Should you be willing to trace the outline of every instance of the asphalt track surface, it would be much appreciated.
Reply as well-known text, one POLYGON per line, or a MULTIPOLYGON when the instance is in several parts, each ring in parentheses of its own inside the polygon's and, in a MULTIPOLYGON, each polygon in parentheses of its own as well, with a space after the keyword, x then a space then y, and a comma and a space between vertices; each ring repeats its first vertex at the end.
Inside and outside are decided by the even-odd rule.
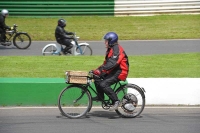
POLYGON ((70 119, 66 117, 61 116, 59 111, 57 107, 49 108, 42 107, 38 108, 29 108, 19 107, 15 108, 9 107, 0 107, 0 133, 199 133, 200 129, 200 106, 196 107, 146 107, 140 117, 134 118, 122 118, 118 116, 115 112, 106 111, 101 108, 92 108, 91 112, 87 116, 80 119, 70 119))
MULTIPOLYGON (((127 55, 147 55, 164 54, 168 54, 187 53, 200 52, 200 39, 192 39, 188 40, 150 40, 126 41, 119 41, 120 45, 122 45, 126 51, 127 55)), ((54 41, 33 41, 31 45, 28 49, 22 50, 18 49, 13 45, 5 47, 5 46, 0 45, 0 56, 42 56, 42 48, 46 45, 50 43, 57 43, 54 41)), ((105 55, 105 46, 103 41, 79 41, 81 42, 85 42, 89 43, 93 51, 93 55, 105 55)))

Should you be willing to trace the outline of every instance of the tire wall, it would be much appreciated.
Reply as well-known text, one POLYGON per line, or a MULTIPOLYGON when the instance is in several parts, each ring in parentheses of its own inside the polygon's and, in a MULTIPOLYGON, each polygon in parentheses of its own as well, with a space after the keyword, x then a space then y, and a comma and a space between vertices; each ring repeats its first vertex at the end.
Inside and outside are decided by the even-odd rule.
MULTIPOLYGON (((67 85, 63 78, 0 78, 0 106, 57 106, 58 97, 62 89, 64 89, 67 85)), ((200 97, 199 99, 200 91, 200 83, 199 85, 200 79, 198 78, 128 78, 128 83, 136 84, 141 87, 144 87, 145 91, 146 99, 146 105, 200 105, 200 97)), ((100 104, 100 102, 93 102, 93 104, 100 104)), ((92 96, 95 94, 91 92, 92 96)))

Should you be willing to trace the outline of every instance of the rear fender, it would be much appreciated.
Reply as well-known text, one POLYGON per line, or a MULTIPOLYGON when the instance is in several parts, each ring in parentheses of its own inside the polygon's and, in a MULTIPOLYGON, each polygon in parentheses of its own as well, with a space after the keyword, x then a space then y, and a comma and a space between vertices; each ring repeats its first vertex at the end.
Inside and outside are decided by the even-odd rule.
POLYGON ((142 87, 137 86, 139 85, 133 84, 129 84, 126 86, 132 86, 142 93, 143 93, 143 95, 144 97, 142 98, 145 98, 145 94, 144 93, 146 92, 144 88, 142 87))
POLYGON ((44 51, 47 47, 52 46, 56 47, 57 50, 56 53, 61 51, 61 46, 56 44, 51 43, 53 44, 48 44, 42 49, 42 53, 44 53, 44 51))

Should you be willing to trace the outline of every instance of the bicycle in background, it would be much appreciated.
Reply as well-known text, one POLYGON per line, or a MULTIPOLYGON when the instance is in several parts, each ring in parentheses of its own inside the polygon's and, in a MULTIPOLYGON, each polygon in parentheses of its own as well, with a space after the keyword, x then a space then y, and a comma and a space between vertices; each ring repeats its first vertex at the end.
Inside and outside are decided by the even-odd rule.
POLYGON ((12 45, 12 41, 14 45, 15 46, 19 49, 27 49, 31 44, 31 37, 27 34, 29 33, 23 32, 18 32, 17 27, 19 27, 15 24, 14 23, 13 28, 12 30, 7 30, 6 33, 6 37, 5 42, 0 42, 0 44, 4 46, 8 46, 12 45))
MULTIPOLYGON (((75 40, 72 40, 71 42, 73 45, 72 50, 72 54, 67 53, 66 55, 75 55, 73 56, 82 55, 92 55, 92 49, 89 45, 89 44, 85 42, 83 43, 78 43, 79 36, 78 38, 75 33, 74 38, 75 36, 75 40)), ((64 50, 63 46, 59 44, 57 44, 51 43, 53 44, 48 44, 42 49, 42 53, 44 56, 53 55, 61 55, 63 54, 63 50, 64 50)))

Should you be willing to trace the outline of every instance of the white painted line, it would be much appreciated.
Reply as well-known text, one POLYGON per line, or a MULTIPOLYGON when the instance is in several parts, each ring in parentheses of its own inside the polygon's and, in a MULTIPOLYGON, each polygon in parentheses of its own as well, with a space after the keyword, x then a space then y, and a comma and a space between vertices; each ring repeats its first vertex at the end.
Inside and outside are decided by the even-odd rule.
MULTIPOLYGON (((160 108, 164 108, 162 109, 167 108, 171 108, 174 109, 172 108, 177 109, 175 108, 180 109, 178 108, 184 109, 182 108, 191 109, 200 109, 200 106, 148 106, 144 108, 150 108, 154 109, 155 107, 155 109, 160 108)), ((19 109, 58 109, 58 107, 48 106, 50 107, 0 107, 0 110, 4 110, 19 109)), ((97 106, 91 108, 102 108, 100 105, 99 107, 97 106)))
MULTIPOLYGON (((131 41, 176 41, 189 40, 196 40, 200 41, 200 39, 159 39, 161 40, 157 39, 159 40, 119 40, 120 42, 124 42, 128 41, 126 42, 131 41)), ((104 40, 81 40, 83 41, 78 41, 81 42, 104 42, 104 40)), ((43 42, 46 43, 44 42, 49 43, 58 43, 55 41, 32 41, 35 42, 43 42)))

